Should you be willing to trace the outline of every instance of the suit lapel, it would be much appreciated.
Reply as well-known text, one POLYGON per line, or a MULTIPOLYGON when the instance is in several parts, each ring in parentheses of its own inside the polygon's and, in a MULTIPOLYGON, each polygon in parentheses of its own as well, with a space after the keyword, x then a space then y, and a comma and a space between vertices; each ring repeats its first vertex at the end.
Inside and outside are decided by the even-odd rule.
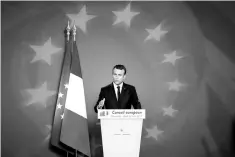
POLYGON ((120 99, 121 97, 121 100, 124 95, 126 90, 126 86, 124 82, 123 81, 123 86, 121 92, 120 99))
POLYGON ((116 102, 118 102, 117 99, 114 87, 113 83, 111 83, 110 86, 111 96, 112 94, 113 100, 114 98, 116 102))

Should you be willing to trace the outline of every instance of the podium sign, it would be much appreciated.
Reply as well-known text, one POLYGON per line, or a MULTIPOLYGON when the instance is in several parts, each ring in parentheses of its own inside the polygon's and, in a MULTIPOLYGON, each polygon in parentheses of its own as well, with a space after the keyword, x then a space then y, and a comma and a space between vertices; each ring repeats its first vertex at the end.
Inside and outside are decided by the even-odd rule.
POLYGON ((100 119, 101 126, 102 138, 103 151, 104 157, 139 157, 142 129, 143 119, 145 119, 145 111, 144 109, 132 110, 134 109, 127 110, 123 110, 117 109, 119 110, 98 110, 98 119, 100 119))

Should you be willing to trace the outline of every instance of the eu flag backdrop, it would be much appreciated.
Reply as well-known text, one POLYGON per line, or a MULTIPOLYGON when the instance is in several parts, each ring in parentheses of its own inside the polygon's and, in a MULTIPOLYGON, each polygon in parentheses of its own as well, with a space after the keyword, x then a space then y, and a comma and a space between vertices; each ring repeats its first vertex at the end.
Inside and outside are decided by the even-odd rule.
MULTIPOLYGON (((52 145, 53 136, 57 134, 53 131, 55 115, 62 117, 55 112, 61 104, 57 100, 64 97, 62 89, 66 86, 60 83, 65 55, 68 51, 79 54, 81 75, 75 75, 80 77, 80 83, 84 85, 84 99, 86 106, 83 110, 74 110, 78 118, 87 118, 88 122, 87 136, 89 136, 89 142, 79 148, 84 150, 89 144, 91 157, 102 157, 102 145, 100 127, 93 109, 101 87, 111 83, 112 79, 111 73, 112 67, 116 64, 124 64, 127 68, 127 77, 126 82, 135 85, 141 103, 147 114, 143 127, 140 151, 140 157, 171 157, 175 156, 188 157, 234 157, 234 132, 235 98, 235 70, 234 41, 235 35, 234 2, 137 2, 133 1, 111 2, 10 2, 3 1, 1 5, 1 28, 2 98, 2 152, 1 157, 34 157, 49 156, 54 157, 67 155, 65 151, 52 145), (67 25, 68 21, 77 28, 76 39, 77 52, 67 49, 64 31, 67 25)), ((73 141, 60 138, 71 147, 75 146, 73 141)), ((65 115, 61 116, 67 119, 70 124, 75 116, 65 115)), ((63 133, 71 130, 59 130, 63 133)))

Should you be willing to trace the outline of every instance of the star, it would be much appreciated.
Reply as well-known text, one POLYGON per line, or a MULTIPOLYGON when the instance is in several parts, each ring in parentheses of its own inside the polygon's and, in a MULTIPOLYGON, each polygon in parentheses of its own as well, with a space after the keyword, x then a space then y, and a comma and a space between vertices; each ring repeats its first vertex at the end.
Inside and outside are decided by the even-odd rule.
POLYGON ((178 59, 183 58, 183 56, 176 56, 176 51, 173 52, 169 54, 164 54, 165 59, 160 63, 164 63, 168 62, 173 64, 174 65, 175 65, 175 61, 178 59))
POLYGON ((163 113, 164 117, 166 115, 173 117, 173 113, 178 111, 176 109, 175 111, 172 107, 172 105, 167 108, 163 108, 164 114, 163 113))
POLYGON ((180 89, 180 87, 186 86, 183 84, 181 84, 177 79, 173 82, 168 82, 169 86, 169 90, 172 91, 179 91, 180 89))
POLYGON ((64 114, 62 114, 61 117, 62 120, 64 118, 64 114))
POLYGON ((50 139, 51 135, 52 126, 50 125, 46 125, 47 135, 45 139, 44 138, 44 142, 48 141, 50 139))
POLYGON ((27 106, 37 103, 39 103, 45 106, 46 108, 46 102, 48 98, 49 97, 55 94, 57 92, 53 91, 49 91, 47 88, 47 84, 46 81, 43 85, 42 83, 42 86, 36 89, 26 89, 26 92, 30 94, 31 95, 31 99, 30 100, 27 104, 27 106))
POLYGON ((64 106, 59 103, 57 106, 59 110, 60 109, 62 108, 60 107, 64 106))
POLYGON ((36 56, 32 59, 30 63, 33 63, 40 60, 44 61, 48 64, 51 65, 51 55, 55 53, 57 53, 62 49, 60 48, 54 47, 51 43, 51 38, 50 38, 43 44, 45 45, 40 46, 30 45, 31 48, 36 52, 36 56))
POLYGON ((165 35, 168 31, 162 31, 161 28, 161 24, 160 24, 154 29, 146 29, 146 30, 149 34, 149 36, 144 40, 146 41, 152 39, 156 39, 154 40, 160 41, 161 36, 165 35))
POLYGON ((130 23, 133 17, 139 14, 141 12, 131 12, 130 9, 130 3, 129 3, 126 8, 122 11, 111 11, 116 15, 116 19, 114 23, 112 24, 114 25, 119 24, 117 23, 123 22, 128 26, 126 27, 130 27, 130 23))
POLYGON ((78 26, 85 34, 86 32, 86 25, 88 21, 96 17, 95 15, 87 15, 86 8, 85 4, 78 14, 67 14, 67 15, 73 23, 74 20, 76 26, 78 26))
POLYGON ((65 86, 65 89, 68 89, 69 85, 68 83, 63 85, 65 86))
POLYGON ((64 94, 63 95, 60 91, 59 96, 59 98, 62 98, 64 94))
POLYGON ((158 140, 158 136, 164 132, 165 131, 158 130, 157 126, 155 126, 151 129, 147 129, 146 127, 146 131, 148 132, 148 136, 147 134, 146 138, 150 138, 151 137, 155 139, 156 140, 158 140))

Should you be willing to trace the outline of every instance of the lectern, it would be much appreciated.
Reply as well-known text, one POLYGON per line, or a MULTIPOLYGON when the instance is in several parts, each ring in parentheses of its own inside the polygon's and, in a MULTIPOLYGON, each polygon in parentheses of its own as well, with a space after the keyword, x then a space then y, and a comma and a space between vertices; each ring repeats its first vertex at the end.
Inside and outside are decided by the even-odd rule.
POLYGON ((141 137, 142 133, 142 129, 143 119, 145 119, 145 109, 139 109, 135 110, 133 109, 123 110, 117 109, 119 110, 113 110, 108 109, 104 110, 98 110, 98 119, 100 119, 102 137, 103 153, 104 157, 139 157, 140 147, 141 137))

